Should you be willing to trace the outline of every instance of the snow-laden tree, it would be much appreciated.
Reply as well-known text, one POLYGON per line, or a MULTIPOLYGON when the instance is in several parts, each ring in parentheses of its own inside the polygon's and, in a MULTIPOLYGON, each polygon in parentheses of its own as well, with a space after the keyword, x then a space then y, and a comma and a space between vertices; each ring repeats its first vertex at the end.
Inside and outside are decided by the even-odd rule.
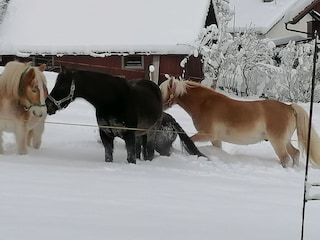
POLYGON ((196 48, 196 52, 199 52, 202 59, 203 65, 203 70, 205 77, 203 83, 207 85, 214 85, 218 78, 224 59, 224 57, 227 53, 229 45, 232 43, 232 37, 230 34, 224 33, 214 24, 204 28, 199 38, 200 40, 197 44, 196 48))
POLYGON ((0 0, 0 22, 2 21, 7 9, 8 4, 10 0, 0 0))
POLYGON ((254 94, 261 94, 263 88, 261 78, 257 78, 256 75, 265 75, 264 69, 258 63, 262 62, 269 65, 272 61, 272 50, 268 41, 260 41, 254 31, 250 29, 242 33, 237 34, 234 36, 227 32, 227 27, 228 23, 232 18, 233 13, 229 8, 228 1, 224 0, 216 0, 216 7, 217 17, 219 27, 212 25, 203 29, 196 44, 196 49, 201 55, 204 68, 204 73, 205 77, 203 84, 219 88, 239 94, 251 95, 254 94))
MULTIPOLYGON (((278 66, 266 66, 267 69, 269 67, 268 76, 271 79, 272 83, 268 89, 266 86, 265 90, 269 96, 282 101, 299 102, 297 101, 306 102, 310 101, 313 62, 314 46, 314 42, 308 43, 300 43, 290 42, 284 47, 275 49, 274 55, 280 60, 278 66)), ((320 88, 318 79, 315 88, 315 102, 320 100, 319 92, 320 88)))
POLYGON ((279 86, 279 90, 284 92, 283 96, 287 96, 289 101, 301 101, 305 102, 310 100, 311 80, 312 76, 313 58, 313 44, 308 43, 302 44, 295 44, 292 42, 279 52, 281 58, 281 62, 280 66, 281 70, 280 81, 275 84, 279 86))
POLYGON ((220 74, 219 72, 220 70, 229 45, 232 41, 232 36, 227 32, 227 28, 228 22, 232 19, 233 13, 229 7, 229 0, 215 0, 216 17, 218 22, 219 28, 214 24, 207 27, 203 29, 199 36, 198 40, 195 45, 196 51, 195 51, 197 56, 199 52, 202 58, 204 69, 205 78, 203 82, 204 84, 214 86, 220 74))
POLYGON ((250 95, 261 95, 263 88, 266 83, 265 79, 267 78, 265 70, 260 63, 267 64, 273 64, 272 55, 274 45, 269 43, 267 40, 260 40, 252 29, 249 29, 244 32, 236 34, 230 42, 227 53, 225 55, 218 79, 217 85, 222 87, 227 86, 225 83, 230 83, 234 82, 233 84, 236 88, 238 94, 241 93, 247 96, 250 95))
POLYGON ((203 82, 206 85, 216 86, 216 87, 239 94, 241 93, 247 95, 257 95, 262 94, 263 86, 267 83, 261 79, 267 78, 265 68, 261 63, 266 64, 272 64, 273 62, 272 57, 274 44, 270 44, 270 41, 258 39, 254 31, 250 29, 242 33, 239 33, 233 36, 215 25, 211 25, 204 29, 200 37, 197 48, 201 55, 204 68, 205 78, 203 82))
MULTIPOLYGON (((194 55, 202 57, 204 77, 203 84, 217 88, 240 95, 251 95, 262 96, 262 95, 284 101, 301 101, 305 102, 310 100, 311 81, 313 54, 313 43, 297 44, 291 41, 287 46, 277 49, 272 41, 265 39, 259 39, 256 33, 250 28, 243 32, 232 35, 226 31, 228 23, 232 18, 232 11, 229 10, 228 0, 216 0, 215 5, 218 21, 218 25, 212 25, 203 29, 195 45, 194 55)), ((320 101, 319 90, 320 92, 319 82, 317 82, 316 90, 315 101, 320 101)), ((187 58, 182 61, 182 67, 187 60, 187 58)))

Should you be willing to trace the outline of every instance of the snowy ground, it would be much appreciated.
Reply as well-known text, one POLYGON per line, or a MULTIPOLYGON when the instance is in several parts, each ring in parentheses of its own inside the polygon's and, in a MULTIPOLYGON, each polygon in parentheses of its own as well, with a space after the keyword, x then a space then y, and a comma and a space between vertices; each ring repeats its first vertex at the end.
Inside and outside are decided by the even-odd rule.
MULTIPOLYGON (((53 116, 48 116, 41 149, 37 150, 30 149, 28 156, 16 156, 13 135, 5 134, 5 153, 0 160, 0 239, 7 240, 58 240, 88 240, 110 239, 114 240, 137 239, 154 239, 195 240, 206 239, 229 240, 239 239, 250 240, 263 240, 278 239, 287 240, 300 239, 304 173, 304 162, 301 158, 301 167, 283 169, 268 142, 249 146, 223 145, 223 150, 214 149, 209 143, 199 144, 201 150, 210 157, 211 162, 181 153, 179 141, 174 142, 174 153, 169 157, 157 157, 151 162, 138 161, 136 165, 127 164, 123 140, 116 138, 114 163, 104 163, 104 149, 98 142, 99 137, 95 124, 94 109, 82 100, 77 100, 66 109, 53 116), (56 123, 85 124, 86 126, 67 125, 56 123)), ((318 239, 319 234, 320 202, 307 202, 305 239, 318 239)), ((168 110, 189 134, 195 131, 189 117, 178 106, 168 110)), ((314 123, 316 128, 320 133, 320 104, 315 104, 314 123)), ((320 182, 320 169, 310 168, 310 182, 320 182)), ((55 74, 47 73, 50 89, 54 82, 55 74)), ((307 109, 308 105, 302 105, 307 109)))

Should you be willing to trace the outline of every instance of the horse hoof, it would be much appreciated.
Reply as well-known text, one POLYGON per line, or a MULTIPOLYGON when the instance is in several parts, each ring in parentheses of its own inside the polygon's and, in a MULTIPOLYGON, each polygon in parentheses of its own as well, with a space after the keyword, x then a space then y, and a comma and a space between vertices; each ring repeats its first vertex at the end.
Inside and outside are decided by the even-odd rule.
POLYGON ((112 162, 114 161, 111 159, 105 159, 106 164, 107 163, 112 162))
POLYGON ((17 152, 19 153, 17 154, 22 155, 26 155, 28 153, 27 150, 22 150, 17 152))
POLYGON ((135 164, 136 164, 136 160, 134 159, 130 159, 132 160, 128 159, 128 163, 135 164))
POLYGON ((289 166, 289 162, 281 162, 281 164, 283 168, 287 168, 289 166))
POLYGON ((33 147, 35 149, 39 149, 41 145, 41 143, 33 143, 32 146, 29 147, 33 147))

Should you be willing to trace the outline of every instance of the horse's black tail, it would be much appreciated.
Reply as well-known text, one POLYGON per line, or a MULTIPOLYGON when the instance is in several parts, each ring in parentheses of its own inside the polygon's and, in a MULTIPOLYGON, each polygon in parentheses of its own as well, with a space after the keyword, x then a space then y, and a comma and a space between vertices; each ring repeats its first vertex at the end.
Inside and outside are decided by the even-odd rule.
POLYGON ((185 150, 191 155, 197 155, 198 157, 203 156, 201 157, 209 158, 202 153, 200 151, 193 142, 183 129, 175 120, 170 114, 170 120, 174 129, 178 134, 180 138, 181 143, 185 150))

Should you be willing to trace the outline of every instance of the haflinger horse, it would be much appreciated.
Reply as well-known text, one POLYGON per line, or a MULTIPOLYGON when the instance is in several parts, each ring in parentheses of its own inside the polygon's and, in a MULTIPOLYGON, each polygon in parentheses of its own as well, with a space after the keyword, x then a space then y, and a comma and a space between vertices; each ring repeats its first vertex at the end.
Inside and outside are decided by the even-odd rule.
MULTIPOLYGON (((194 125, 198 132, 190 138, 194 141, 210 141, 214 146, 221 147, 221 142, 223 141, 235 144, 247 145, 256 143, 265 140, 270 142, 283 167, 287 167, 292 159, 294 165, 299 165, 299 159, 300 151, 293 146, 291 142, 291 137, 296 129, 299 145, 304 151, 307 149, 308 128, 309 118, 305 110, 300 106, 295 103, 287 104, 273 100, 243 101, 235 100, 217 92, 213 89, 191 81, 180 81, 174 78, 170 78, 162 83, 160 87, 163 99, 164 109, 166 109, 174 104, 180 105, 192 118, 194 125)), ((310 153, 311 160, 315 164, 320 166, 320 138, 312 126, 311 130, 310 153)))
POLYGON ((17 150, 18 154, 27 154, 27 146, 35 148, 39 148, 41 144, 41 139, 44 128, 44 122, 47 114, 47 110, 45 102, 48 92, 46 85, 46 79, 43 73, 46 67, 45 63, 38 67, 33 67, 28 63, 23 63, 15 61, 12 61, 7 63, 0 77, 0 149, 0 153, 3 153, 2 138, 2 131, 11 132, 15 133, 17 145, 17 150))
POLYGON ((122 77, 117 77, 102 73, 73 69, 62 67, 62 71, 58 74, 56 82, 54 87, 46 100, 47 107, 49 115, 53 114, 58 110, 65 108, 75 99, 80 97, 85 99, 95 107, 100 136, 105 149, 105 162, 113 162, 114 137, 121 137, 125 142, 127 153, 127 159, 129 163, 136 163, 137 154, 136 151, 136 137, 142 136, 143 156, 145 160, 152 160, 154 156, 154 149, 148 140, 149 136, 156 133, 152 129, 156 127, 161 121, 162 113, 162 101, 160 89, 154 82, 147 80, 132 80, 128 81, 122 77))

